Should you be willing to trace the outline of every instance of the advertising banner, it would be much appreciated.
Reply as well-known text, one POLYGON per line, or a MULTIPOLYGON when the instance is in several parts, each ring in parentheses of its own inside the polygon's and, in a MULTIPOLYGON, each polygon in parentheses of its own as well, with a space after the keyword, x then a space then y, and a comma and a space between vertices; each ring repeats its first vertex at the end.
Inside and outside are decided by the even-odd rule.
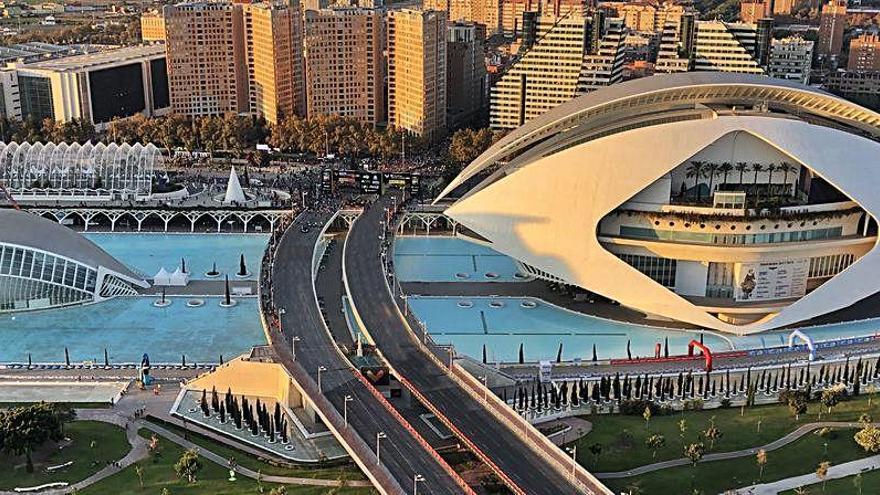
POLYGON ((806 294, 806 285, 809 267, 809 259, 797 259, 791 260, 755 263, 745 263, 737 264, 735 268, 735 300, 739 302, 752 301, 765 301, 801 297, 806 294))

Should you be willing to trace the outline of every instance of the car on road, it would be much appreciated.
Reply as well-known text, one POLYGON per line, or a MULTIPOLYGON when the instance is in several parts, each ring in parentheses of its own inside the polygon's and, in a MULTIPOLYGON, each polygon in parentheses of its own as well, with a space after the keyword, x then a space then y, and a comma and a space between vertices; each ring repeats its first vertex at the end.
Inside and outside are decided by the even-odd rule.
POLYGON ((300 232, 304 234, 309 233, 310 229, 308 225, 307 224, 302 226, 301 225, 300 232))

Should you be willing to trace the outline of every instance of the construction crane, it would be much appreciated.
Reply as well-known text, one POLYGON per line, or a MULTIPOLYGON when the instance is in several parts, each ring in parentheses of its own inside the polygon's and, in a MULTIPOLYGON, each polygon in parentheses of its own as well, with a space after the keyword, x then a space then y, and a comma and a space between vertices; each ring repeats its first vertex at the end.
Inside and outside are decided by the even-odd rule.
POLYGON ((14 208, 18 211, 22 210, 19 205, 15 200, 11 194, 6 188, 2 182, 0 182, 0 190, 3 194, 9 201, 14 208))

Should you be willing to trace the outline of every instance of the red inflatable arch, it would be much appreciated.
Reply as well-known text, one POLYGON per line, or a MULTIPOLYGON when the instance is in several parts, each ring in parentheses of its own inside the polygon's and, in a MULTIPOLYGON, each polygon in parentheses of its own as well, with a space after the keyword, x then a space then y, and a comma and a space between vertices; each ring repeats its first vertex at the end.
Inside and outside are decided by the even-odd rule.
POLYGON ((691 340, 688 345, 688 356, 694 356, 694 347, 698 348, 702 351, 705 358, 705 371, 710 372, 712 371, 712 356, 711 352, 707 346, 700 342, 696 340, 691 340))

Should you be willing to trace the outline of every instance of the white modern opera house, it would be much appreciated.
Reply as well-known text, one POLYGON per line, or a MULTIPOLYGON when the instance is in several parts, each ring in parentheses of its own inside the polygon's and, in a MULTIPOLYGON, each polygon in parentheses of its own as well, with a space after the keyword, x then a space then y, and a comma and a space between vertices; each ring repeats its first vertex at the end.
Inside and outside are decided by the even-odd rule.
POLYGON ((876 217, 880 208, 880 114, 816 89, 767 77, 716 73, 689 73, 645 78, 605 88, 559 106, 505 136, 463 170, 437 199, 451 201, 445 214, 464 226, 472 237, 520 261, 534 276, 582 287, 657 319, 670 319, 699 327, 743 334, 795 325, 834 312, 880 291, 880 265, 876 217))
POLYGON ((122 295, 137 295, 136 287, 146 288, 150 285, 141 277, 80 234, 51 220, 28 213, 5 208, 0 210, 0 313, 51 308, 96 302, 122 295))

